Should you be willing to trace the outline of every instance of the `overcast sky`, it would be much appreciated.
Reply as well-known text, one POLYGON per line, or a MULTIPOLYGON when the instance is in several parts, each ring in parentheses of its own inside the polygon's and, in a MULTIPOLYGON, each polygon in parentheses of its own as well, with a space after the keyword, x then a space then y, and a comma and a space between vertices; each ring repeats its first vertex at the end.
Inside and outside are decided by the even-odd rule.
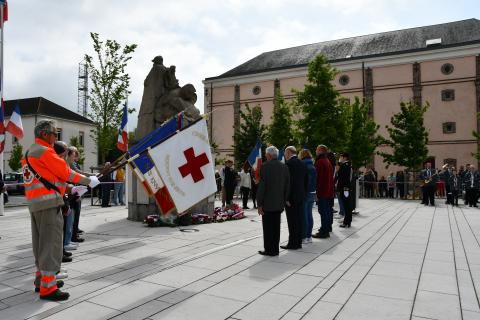
MULTIPOLYGON (((143 90, 143 81, 151 66, 152 57, 162 55, 166 66, 177 65, 176 74, 181 86, 190 82, 196 87, 199 98, 196 106, 203 112, 203 89, 201 81, 207 77, 216 76, 264 52, 299 45, 359 35, 480 17, 480 6, 477 1, 363 0, 354 1, 344 0, 184 0, 167 1, 163 0, 9 0, 9 21, 5 24, 4 99, 12 99, 42 96, 70 109, 77 111, 77 85, 78 65, 85 53, 94 54, 89 32, 98 32, 102 39, 114 39, 123 44, 136 43, 138 47, 128 67, 131 78, 129 105, 139 109, 143 90)), ((137 113, 129 118, 129 130, 136 126, 137 113)))

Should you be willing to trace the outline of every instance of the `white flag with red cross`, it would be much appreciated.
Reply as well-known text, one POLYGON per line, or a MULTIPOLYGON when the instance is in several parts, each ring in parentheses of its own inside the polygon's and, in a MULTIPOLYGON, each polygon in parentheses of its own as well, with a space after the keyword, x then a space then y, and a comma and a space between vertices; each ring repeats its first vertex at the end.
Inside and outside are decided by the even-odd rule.
POLYGON ((203 119, 179 132, 164 142, 153 148, 148 151, 151 158, 169 192, 178 212, 181 213, 193 206, 202 200, 216 192, 216 184, 214 170, 214 164, 211 153, 206 121, 203 119))

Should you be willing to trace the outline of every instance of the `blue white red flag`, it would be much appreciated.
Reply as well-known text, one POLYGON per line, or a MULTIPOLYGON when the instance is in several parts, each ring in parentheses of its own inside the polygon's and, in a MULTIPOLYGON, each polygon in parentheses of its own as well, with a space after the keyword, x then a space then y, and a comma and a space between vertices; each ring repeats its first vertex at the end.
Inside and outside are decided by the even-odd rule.
POLYGON ((4 102, 2 98, 1 102, 0 113, 0 152, 1 154, 4 150, 5 144, 5 134, 4 115, 4 102))
POLYGON ((22 120, 21 116, 19 103, 17 102, 14 110, 8 122, 6 127, 6 131, 9 132, 18 139, 22 139, 24 135, 23 128, 22 120))
POLYGON ((258 139, 257 142, 255 146, 249 155, 247 159, 255 174, 255 178, 259 181, 260 174, 260 170, 262 165, 262 153, 261 155, 262 149, 262 142, 258 139))
POLYGON ((125 105, 123 111, 123 113, 121 125, 119 131, 117 143, 117 148, 123 152, 127 152, 128 148, 128 131, 127 127, 128 119, 128 112, 127 105, 125 105))

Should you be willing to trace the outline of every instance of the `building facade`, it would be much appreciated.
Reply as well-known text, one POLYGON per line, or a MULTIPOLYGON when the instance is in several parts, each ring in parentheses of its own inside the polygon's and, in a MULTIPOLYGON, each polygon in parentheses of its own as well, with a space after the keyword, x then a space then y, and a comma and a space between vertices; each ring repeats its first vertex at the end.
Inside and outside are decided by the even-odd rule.
MULTIPOLYGON (((480 129, 477 114, 480 110, 480 20, 470 19, 461 21, 324 42, 264 53, 219 76, 205 79, 205 111, 210 113, 210 132, 212 139, 219 147, 220 157, 227 158, 233 154, 233 128, 240 123, 239 112, 247 103, 251 106, 258 105, 263 109, 264 123, 269 124, 272 115, 274 92, 278 87, 285 98, 293 98, 292 89, 303 90, 309 61, 319 54, 324 54, 339 73, 333 82, 342 97, 353 100, 355 96, 371 101, 373 106, 372 116, 380 127, 380 135, 387 136, 386 126, 394 114, 400 111, 400 102, 412 100, 419 104, 428 102, 430 106, 425 116, 425 125, 429 132, 429 154, 435 167, 441 167, 446 161, 458 166, 467 163, 477 163, 473 156, 479 146, 471 133, 480 129)), ((386 169, 382 157, 374 155, 374 165, 381 175, 397 169, 393 167, 386 169)))
POLYGON ((34 128, 37 122, 43 120, 55 120, 58 131, 57 136, 58 140, 66 141, 67 145, 72 137, 78 137, 80 142, 84 149, 85 160, 83 166, 83 170, 90 171, 90 167, 98 165, 98 161, 97 146, 91 136, 91 131, 95 128, 95 124, 90 120, 43 97, 12 100, 5 101, 5 123, 7 123, 17 103, 19 104, 21 113, 24 132, 23 139, 18 140, 8 133, 6 135, 6 140, 4 152, 4 160, 3 167, 5 173, 12 172, 8 164, 12 150, 14 144, 18 143, 22 145, 24 152, 34 143, 34 128))

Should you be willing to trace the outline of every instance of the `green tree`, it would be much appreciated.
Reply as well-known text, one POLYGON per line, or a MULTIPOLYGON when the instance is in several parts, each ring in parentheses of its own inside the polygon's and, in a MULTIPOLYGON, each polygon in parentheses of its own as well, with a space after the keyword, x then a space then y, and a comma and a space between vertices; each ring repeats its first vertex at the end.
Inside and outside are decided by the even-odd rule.
POLYGON ((411 101, 406 103, 400 103, 401 111, 392 116, 391 121, 392 127, 386 125, 389 135, 389 139, 384 139, 383 143, 392 149, 392 153, 382 152, 378 153, 384 158, 388 165, 393 164, 405 167, 410 171, 419 169, 428 156, 428 150, 427 146, 428 140, 428 133, 424 125, 424 115, 429 106, 428 103, 424 106, 418 106, 411 101))
POLYGON ((374 154, 375 150, 381 143, 381 137, 377 134, 379 127, 370 116, 369 113, 371 105, 367 103, 362 103, 358 97, 355 97, 355 100, 353 104, 349 105, 348 120, 349 125, 348 136, 348 142, 346 148, 347 152, 350 154, 353 168, 357 170, 362 167, 366 166, 371 160, 374 154))
MULTIPOLYGON (((114 40, 100 41, 98 33, 90 33, 93 43, 93 47, 96 54, 95 63, 93 57, 87 54, 85 55, 85 59, 89 75, 92 85, 89 96, 90 108, 89 118, 93 120, 97 126, 93 133, 92 137, 97 144, 100 163, 104 163, 108 154, 112 152, 115 148, 118 131, 121 122, 122 114, 122 107, 121 102, 125 100, 130 92, 128 90, 130 77, 125 70, 130 59, 137 46, 136 44, 127 45, 122 48, 120 44, 114 40)), ((129 113, 133 112, 136 109, 129 109, 129 113)))
POLYGON ((292 111, 290 105, 284 99, 282 95, 278 91, 274 98, 274 104, 273 113, 271 119, 271 123, 268 127, 267 137, 267 141, 278 148, 281 148, 293 142, 293 135, 292 124, 293 126, 292 111))
POLYGON ((83 146, 80 144, 80 140, 78 136, 72 136, 69 141, 69 145, 71 146, 75 146, 79 152, 79 158, 77 162, 79 165, 83 165, 85 160, 85 155, 83 146))
POLYGON ((240 110, 240 126, 235 130, 233 138, 234 140, 234 157, 237 168, 241 167, 248 157, 248 156, 259 138, 262 142, 266 140, 266 133, 267 129, 265 125, 262 124, 263 113, 259 105, 252 108, 251 109, 247 103, 245 106, 245 111, 240 110))
POLYGON ((336 70, 328 64, 325 56, 319 55, 309 63, 307 77, 308 82, 305 86, 303 92, 295 92, 295 97, 293 102, 296 110, 300 112, 300 118, 297 122, 298 136, 299 143, 307 145, 310 150, 314 150, 318 144, 326 144, 331 150, 340 150, 344 149, 347 138, 347 131, 348 127, 347 116, 344 104, 338 102, 339 94, 334 87, 332 82, 336 74, 336 70))
POLYGON ((22 167, 21 160, 23 157, 23 147, 19 143, 15 143, 13 146, 12 151, 10 155, 10 157, 8 161, 8 164, 12 171, 16 172, 22 167))
MULTIPOLYGON (((477 139, 477 146, 480 146, 480 132, 474 132, 476 131, 472 132, 473 136, 477 139)), ((477 152, 473 154, 475 158, 479 161, 480 161, 480 148, 477 148, 477 152)), ((479 118, 480 120, 480 113, 477 113, 477 118, 479 118)))

